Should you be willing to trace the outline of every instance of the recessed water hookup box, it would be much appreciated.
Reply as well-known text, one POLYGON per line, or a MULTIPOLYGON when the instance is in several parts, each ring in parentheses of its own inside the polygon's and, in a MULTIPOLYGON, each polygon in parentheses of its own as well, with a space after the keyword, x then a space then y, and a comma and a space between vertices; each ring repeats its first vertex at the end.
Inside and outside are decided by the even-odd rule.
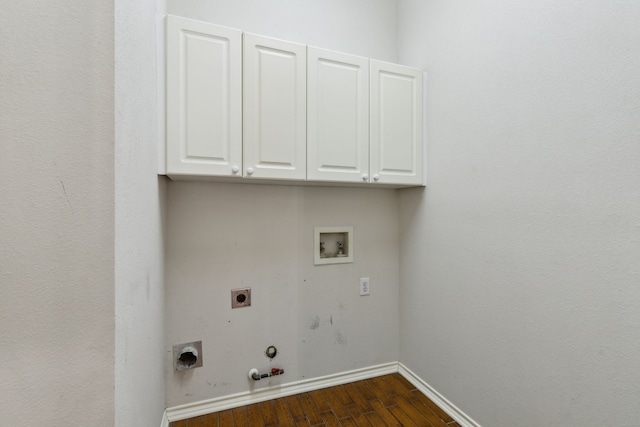
POLYGON ((314 265, 349 263, 353 262, 353 226, 346 226, 342 227, 314 227, 314 265))

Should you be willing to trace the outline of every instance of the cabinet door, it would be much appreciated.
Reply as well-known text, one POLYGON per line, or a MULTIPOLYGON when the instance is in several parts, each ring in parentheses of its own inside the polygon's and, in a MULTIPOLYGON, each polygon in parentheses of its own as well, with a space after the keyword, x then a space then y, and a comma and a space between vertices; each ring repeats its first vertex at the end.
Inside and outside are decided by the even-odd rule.
POLYGON ((371 60, 371 135, 370 154, 372 182, 395 184, 423 185, 423 135, 422 122, 423 110, 422 97, 423 75, 421 70, 394 64, 371 60))
POLYGON ((312 47, 308 47, 307 73, 308 77, 307 106, 308 110, 307 135, 307 179, 312 180, 355 182, 369 182, 369 59, 312 47))
POLYGON ((243 92, 244 106, 243 127, 244 177, 305 180, 306 176, 306 46, 299 44, 244 33, 244 67, 243 92))
POLYGON ((167 137, 166 150, 168 175, 203 175, 241 176, 242 162, 242 106, 241 101, 242 33, 237 30, 173 16, 167 16, 167 137))

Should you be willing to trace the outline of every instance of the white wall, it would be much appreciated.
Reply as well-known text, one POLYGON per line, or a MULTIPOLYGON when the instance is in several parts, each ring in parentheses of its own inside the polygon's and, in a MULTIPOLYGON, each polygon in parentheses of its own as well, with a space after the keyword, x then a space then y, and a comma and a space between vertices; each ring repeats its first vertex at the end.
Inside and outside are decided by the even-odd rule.
POLYGON ((429 185, 426 190, 401 191, 401 360, 483 426, 573 425, 636 425, 640 416, 640 309, 640 144, 640 3, 629 1, 540 1, 536 2, 403 0, 400 4, 400 60, 428 70, 429 185))
MULTIPOLYGON (((166 363, 167 407, 250 390, 247 373, 250 368, 266 369, 270 364, 264 353, 268 345, 276 345, 280 352, 271 365, 285 368, 286 375, 272 379, 272 383, 281 384, 398 360, 398 253, 399 215, 397 194, 392 190, 383 190, 181 182, 169 182, 167 188, 166 309, 166 363), (354 264, 313 266, 313 226, 335 226, 354 225, 356 258, 354 264), (192 341, 203 340, 204 367, 177 374, 173 372, 171 345, 192 341), (231 289, 251 286, 253 304, 251 308, 231 310, 231 289), (359 278, 371 276, 372 296, 359 297, 359 278)), ((392 61, 396 58, 395 39, 396 1, 287 1, 267 3, 257 0, 235 2, 209 1, 168 1, 169 13, 279 38, 392 61)), ((255 385, 263 388, 267 381, 255 385)))
POLYGON ((115 349, 115 409, 117 426, 158 426, 165 407, 164 382, 164 257, 162 215, 164 208, 165 179, 157 177, 158 104, 156 94, 156 42, 157 24, 163 14, 162 1, 151 0, 131 2, 118 0, 115 4, 115 200, 115 298, 116 302, 115 349))
POLYGON ((244 0, 227 1, 222 0, 167 0, 168 13, 240 29, 244 31, 353 54, 397 63, 397 31, 396 24, 398 0, 283 0, 276 1, 244 0))
MULTIPOLYGON (((398 199, 393 190, 358 189, 175 182, 168 184, 166 329, 167 333, 167 406, 247 391, 253 385, 246 376, 249 369, 285 368, 285 375, 271 379, 271 384, 282 384, 394 361, 398 359, 398 199), (313 227, 354 225, 354 262, 350 264, 313 266, 313 227), (202 339, 204 367, 173 373, 171 345, 202 339), (231 310, 231 289, 252 288, 252 307, 231 310), (359 277, 371 277, 371 296, 359 297, 359 277), (263 352, 270 345, 275 345, 280 352, 271 364, 263 352)), ((257 388, 267 386, 269 382, 254 383, 257 388)))
POLYGON ((41 426, 83 425, 90 419, 93 426, 114 425, 114 148, 113 39, 114 35, 113 2, 58 1, 36 2, 3 1, 0 5, 0 173, 0 379, 0 411, 2 425, 41 426))

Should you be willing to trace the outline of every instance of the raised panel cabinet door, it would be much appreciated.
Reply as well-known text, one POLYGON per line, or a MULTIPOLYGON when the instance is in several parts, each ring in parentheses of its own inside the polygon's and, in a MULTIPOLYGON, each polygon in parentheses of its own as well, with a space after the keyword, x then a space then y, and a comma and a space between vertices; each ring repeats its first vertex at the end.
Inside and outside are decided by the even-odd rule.
POLYGON ((422 70, 375 60, 371 60, 371 106, 370 161, 372 182, 391 184, 424 185, 423 173, 423 74, 422 70))
POLYGON ((243 176, 250 178, 293 179, 300 180, 306 179, 306 46, 298 44, 245 33, 244 37, 243 110, 243 153, 244 167, 243 176))
POLYGON ((369 182, 369 59, 312 47, 307 48, 307 107, 308 111, 307 126, 307 179, 314 180, 352 182, 369 182))
POLYGON ((167 120, 167 132, 166 151, 168 175, 234 176, 241 177, 242 157, 242 31, 169 15, 167 19, 167 120))

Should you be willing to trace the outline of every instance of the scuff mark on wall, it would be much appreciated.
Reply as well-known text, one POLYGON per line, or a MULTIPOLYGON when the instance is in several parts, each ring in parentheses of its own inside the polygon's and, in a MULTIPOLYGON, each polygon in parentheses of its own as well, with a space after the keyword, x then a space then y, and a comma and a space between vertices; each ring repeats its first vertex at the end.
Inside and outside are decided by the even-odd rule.
POLYGON ((320 320, 319 316, 316 315, 312 320, 310 327, 311 330, 314 330, 319 328, 320 324, 320 320))
POLYGON ((72 215, 73 218, 76 219, 74 210, 69 198, 69 197, 66 191, 66 188, 62 179, 60 178, 58 178, 62 188, 64 195, 66 201, 71 211, 72 215))
POLYGON ((337 330, 334 336, 334 343, 346 347, 347 343, 346 337, 343 336, 341 332, 342 331, 337 330))
POLYGON ((146 293, 146 295, 147 303, 150 299, 151 288, 150 277, 150 272, 147 268, 146 275, 146 289, 145 287, 146 293))

